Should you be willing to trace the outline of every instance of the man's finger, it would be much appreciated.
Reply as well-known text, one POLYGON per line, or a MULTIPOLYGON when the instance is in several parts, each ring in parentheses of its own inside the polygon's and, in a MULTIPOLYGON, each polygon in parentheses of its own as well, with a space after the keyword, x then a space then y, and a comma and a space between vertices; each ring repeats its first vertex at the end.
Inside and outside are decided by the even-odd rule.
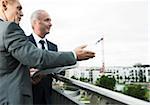
POLYGON ((78 48, 85 49, 83 48, 87 47, 87 45, 83 45, 78 48))

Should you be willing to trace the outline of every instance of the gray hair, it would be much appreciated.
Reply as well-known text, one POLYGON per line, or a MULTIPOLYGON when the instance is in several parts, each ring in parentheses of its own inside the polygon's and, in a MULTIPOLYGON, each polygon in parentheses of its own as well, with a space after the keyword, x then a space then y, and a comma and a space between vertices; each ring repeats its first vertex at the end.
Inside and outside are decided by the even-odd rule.
POLYGON ((47 11, 43 10, 37 10, 33 12, 30 18, 30 23, 31 21, 32 28, 34 28, 33 25, 35 20, 40 20, 41 16, 42 13, 47 11))

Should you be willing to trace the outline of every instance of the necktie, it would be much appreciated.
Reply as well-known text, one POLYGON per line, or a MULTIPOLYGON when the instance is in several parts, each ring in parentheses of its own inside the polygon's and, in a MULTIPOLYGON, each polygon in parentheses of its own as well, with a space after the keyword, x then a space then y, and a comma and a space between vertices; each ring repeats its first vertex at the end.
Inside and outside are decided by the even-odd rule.
POLYGON ((39 42, 42 46, 42 49, 45 49, 45 45, 44 47, 45 41, 44 40, 40 40, 39 42))

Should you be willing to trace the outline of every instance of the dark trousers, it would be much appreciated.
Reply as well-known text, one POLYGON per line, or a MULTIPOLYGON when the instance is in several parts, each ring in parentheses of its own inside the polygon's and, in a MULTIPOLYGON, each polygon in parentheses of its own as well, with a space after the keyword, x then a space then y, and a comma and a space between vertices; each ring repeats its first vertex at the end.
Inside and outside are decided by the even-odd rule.
POLYGON ((52 99, 51 101, 52 89, 52 79, 51 75, 47 75, 45 76, 44 76, 38 84, 32 86, 33 90, 33 104, 36 105, 50 105, 52 102, 51 103, 52 99))

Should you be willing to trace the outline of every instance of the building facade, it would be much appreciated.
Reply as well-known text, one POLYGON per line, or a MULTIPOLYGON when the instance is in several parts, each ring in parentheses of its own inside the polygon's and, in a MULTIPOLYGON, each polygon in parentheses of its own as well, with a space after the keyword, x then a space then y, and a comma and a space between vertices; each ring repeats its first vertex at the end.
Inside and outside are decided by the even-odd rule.
POLYGON ((114 76, 118 83, 134 83, 138 82, 139 83, 144 83, 142 82, 146 83, 150 82, 150 66, 142 66, 126 67, 116 66, 112 66, 110 67, 105 67, 105 72, 101 73, 100 70, 100 68, 96 67, 79 67, 74 70, 70 70, 66 72, 69 72, 67 73, 67 77, 71 77, 73 76, 79 79, 82 78, 87 78, 91 81, 89 82, 95 83, 95 81, 103 75, 114 76))

